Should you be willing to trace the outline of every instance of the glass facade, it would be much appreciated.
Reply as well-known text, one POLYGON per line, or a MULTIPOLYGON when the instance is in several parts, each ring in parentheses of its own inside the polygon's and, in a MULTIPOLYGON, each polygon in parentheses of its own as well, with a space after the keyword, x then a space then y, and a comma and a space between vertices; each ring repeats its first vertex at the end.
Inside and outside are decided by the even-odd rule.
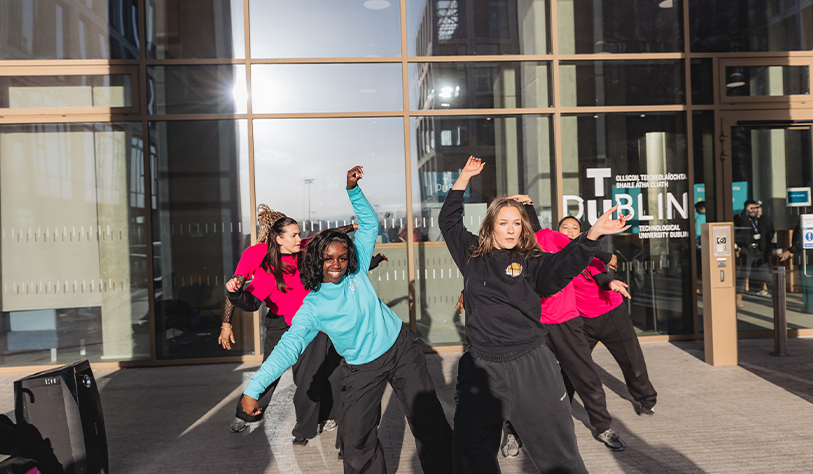
MULTIPOLYGON (((82 357, 111 362, 176 363, 181 360, 257 360, 260 356, 260 313, 233 315, 236 343, 230 352, 216 345, 226 295, 224 285, 257 232, 256 207, 263 203, 298 220, 305 235, 355 221, 344 191, 344 172, 353 165, 365 165, 364 190, 380 217, 377 251, 389 259, 369 274, 380 297, 431 346, 465 344, 465 315, 453 311, 464 282, 450 258, 436 223, 440 206, 469 154, 485 159, 487 167, 466 192, 464 219, 475 233, 490 200, 499 195, 530 194, 543 227, 551 227, 566 214, 577 215, 585 227, 613 203, 632 215, 632 229, 602 242, 620 261, 615 277, 627 283, 634 298, 627 303, 639 335, 689 339, 701 333, 702 300, 698 237, 701 221, 732 221, 746 198, 758 199, 777 229, 770 248, 775 254, 789 248, 798 218, 812 209, 787 204, 786 189, 810 187, 811 67, 813 63, 813 6, 809 0, 739 2, 678 0, 362 0, 351 6, 331 1, 282 2, 265 0, 25 0, 0 2, 0 223, 2 227, 0 367, 56 364, 82 357)), ((799 299, 794 329, 808 331, 806 262, 790 261, 789 301, 799 299)), ((749 294, 740 321, 742 331, 765 330, 764 302, 749 294)), ((761 283, 746 283, 749 293, 761 283)))

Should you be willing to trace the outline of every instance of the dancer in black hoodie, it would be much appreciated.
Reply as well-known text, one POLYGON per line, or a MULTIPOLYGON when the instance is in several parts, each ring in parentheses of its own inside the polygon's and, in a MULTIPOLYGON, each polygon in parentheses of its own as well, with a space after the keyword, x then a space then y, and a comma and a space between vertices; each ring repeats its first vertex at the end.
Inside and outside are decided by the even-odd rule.
POLYGON ((539 249, 526 212, 518 202, 505 198, 496 199, 490 204, 477 237, 467 231, 462 220, 464 192, 470 179, 482 172, 484 162, 471 156, 445 201, 439 217, 439 224, 450 253, 464 277, 465 290, 466 334, 469 348, 460 360, 455 398, 456 404, 453 447, 454 471, 461 474, 500 473, 497 457, 504 420, 510 419, 537 471, 541 473, 563 472, 572 473, 587 473, 579 453, 567 394, 556 359, 545 345, 546 328, 540 321, 540 297, 548 297, 562 289, 590 263, 599 247, 598 237, 626 230, 625 219, 610 220, 614 207, 601 217, 588 233, 582 235, 557 254, 547 254, 539 249))

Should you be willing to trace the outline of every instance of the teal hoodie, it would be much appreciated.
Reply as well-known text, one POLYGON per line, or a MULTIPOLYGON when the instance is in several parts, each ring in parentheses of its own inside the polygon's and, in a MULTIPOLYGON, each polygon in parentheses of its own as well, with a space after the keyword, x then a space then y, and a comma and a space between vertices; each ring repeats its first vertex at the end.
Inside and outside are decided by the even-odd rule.
POLYGON ((403 321, 379 299, 367 275, 370 262, 372 258, 378 233, 378 218, 360 188, 357 186, 347 192, 359 221, 359 229, 356 233, 354 244, 358 260, 356 273, 345 275, 339 283, 322 283, 318 291, 311 291, 292 320, 292 325, 251 380, 244 393, 256 400, 264 389, 297 361, 299 356, 320 331, 325 332, 330 338, 339 354, 351 365, 365 364, 378 358, 393 346, 399 334, 403 321))

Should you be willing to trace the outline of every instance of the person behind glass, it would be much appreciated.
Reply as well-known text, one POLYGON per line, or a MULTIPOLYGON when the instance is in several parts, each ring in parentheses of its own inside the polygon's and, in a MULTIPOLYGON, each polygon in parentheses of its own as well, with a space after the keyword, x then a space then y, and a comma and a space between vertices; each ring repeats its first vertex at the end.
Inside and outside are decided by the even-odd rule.
MULTIPOLYGON (((300 238, 300 228, 295 220, 280 213, 274 213, 274 219, 266 222, 260 221, 263 226, 259 237, 266 242, 250 247, 243 253, 236 274, 241 275, 226 283, 231 303, 244 311, 256 311, 264 300, 271 315, 265 319, 266 334, 264 352, 266 359, 288 328, 295 313, 307 293, 302 284, 299 274, 302 244, 308 241, 300 238), (247 289, 243 292, 243 280, 249 276, 254 277, 247 289)), ((311 439, 317 436, 321 428, 328 430, 336 429, 335 419, 328 419, 330 403, 323 403, 330 398, 330 388, 334 391, 333 401, 338 398, 338 383, 330 384, 329 378, 339 366, 339 358, 326 335, 319 334, 293 367, 295 386, 294 403, 297 422, 292 432, 294 445, 303 446, 311 439)), ((242 408, 242 397, 238 401, 237 415, 230 428, 235 432, 243 431, 246 422, 259 421, 279 381, 274 379, 259 397, 262 409, 258 414, 246 414, 242 408)), ((345 232, 356 230, 353 224, 335 230, 345 232)))
MULTIPOLYGON (((639 416, 649 417, 654 415, 654 407, 657 401, 657 394, 649 378, 645 360, 629 313, 623 302, 623 297, 632 298, 627 290, 628 285, 622 281, 613 279, 608 275, 604 262, 597 257, 573 283, 576 306, 583 321, 584 334, 591 352, 599 341, 606 347, 620 367, 630 394, 637 404, 634 409, 639 416)), ((577 239, 581 232, 580 221, 568 215, 559 222, 557 229, 571 239, 577 239)), ((574 389, 569 387, 569 394, 574 389)))
POLYGON ((255 414, 261 411, 257 399, 264 389, 293 364, 308 344, 321 331, 327 334, 342 357, 342 397, 339 431, 343 441, 345 473, 386 473, 382 444, 377 435, 377 426, 381 419, 381 401, 388 382, 401 404, 415 439, 419 459, 424 473, 448 473, 452 471, 451 452, 452 435, 427 367, 422 348, 416 336, 390 308, 378 298, 367 273, 376 242, 378 222, 375 212, 356 183, 365 175, 361 166, 356 166, 347 172, 347 192, 359 221, 355 244, 344 233, 322 232, 309 243, 302 267, 302 283, 310 292, 297 312, 292 325, 252 379, 244 392, 243 408, 246 413, 255 414))
POLYGON ((761 203, 753 200, 747 200, 742 212, 734 218, 735 236, 735 242, 738 248, 739 265, 737 266, 736 303, 737 307, 743 307, 742 296, 745 290, 746 282, 749 282, 749 289, 751 293, 760 296, 770 296, 772 291, 772 280, 769 269, 769 265, 774 229, 773 225, 767 217, 761 215, 761 203), (767 290, 763 288, 763 284, 767 286, 767 290))
POLYGON ((497 459, 503 422, 510 419, 535 469, 539 472, 587 472, 579 453, 567 394, 556 359, 545 344, 546 328, 541 322, 540 297, 549 297, 562 289, 590 263, 599 247, 598 237, 627 229, 625 217, 612 221, 609 216, 616 208, 602 215, 590 231, 556 254, 543 253, 537 244, 526 212, 520 204, 509 198, 495 198, 489 206, 477 237, 467 230, 462 220, 464 195, 470 179, 482 171, 485 163, 472 156, 468 160, 442 206, 438 221, 449 251, 464 278, 466 322, 465 331, 469 347, 459 361, 453 436, 454 473, 500 473, 497 459))

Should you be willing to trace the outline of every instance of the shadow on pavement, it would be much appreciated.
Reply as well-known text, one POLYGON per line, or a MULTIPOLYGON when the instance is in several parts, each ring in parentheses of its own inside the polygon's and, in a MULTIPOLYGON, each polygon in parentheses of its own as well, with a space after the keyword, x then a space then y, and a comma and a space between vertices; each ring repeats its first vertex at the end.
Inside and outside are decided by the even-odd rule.
POLYGON ((229 432, 229 424, 234 415, 236 401, 244 377, 241 372, 233 371, 218 375, 217 382, 210 380, 211 369, 204 366, 173 367, 117 370, 99 380, 101 398, 104 412, 111 471, 122 473, 147 472, 262 472, 271 464, 271 452, 266 438, 260 430, 236 434, 229 432))

